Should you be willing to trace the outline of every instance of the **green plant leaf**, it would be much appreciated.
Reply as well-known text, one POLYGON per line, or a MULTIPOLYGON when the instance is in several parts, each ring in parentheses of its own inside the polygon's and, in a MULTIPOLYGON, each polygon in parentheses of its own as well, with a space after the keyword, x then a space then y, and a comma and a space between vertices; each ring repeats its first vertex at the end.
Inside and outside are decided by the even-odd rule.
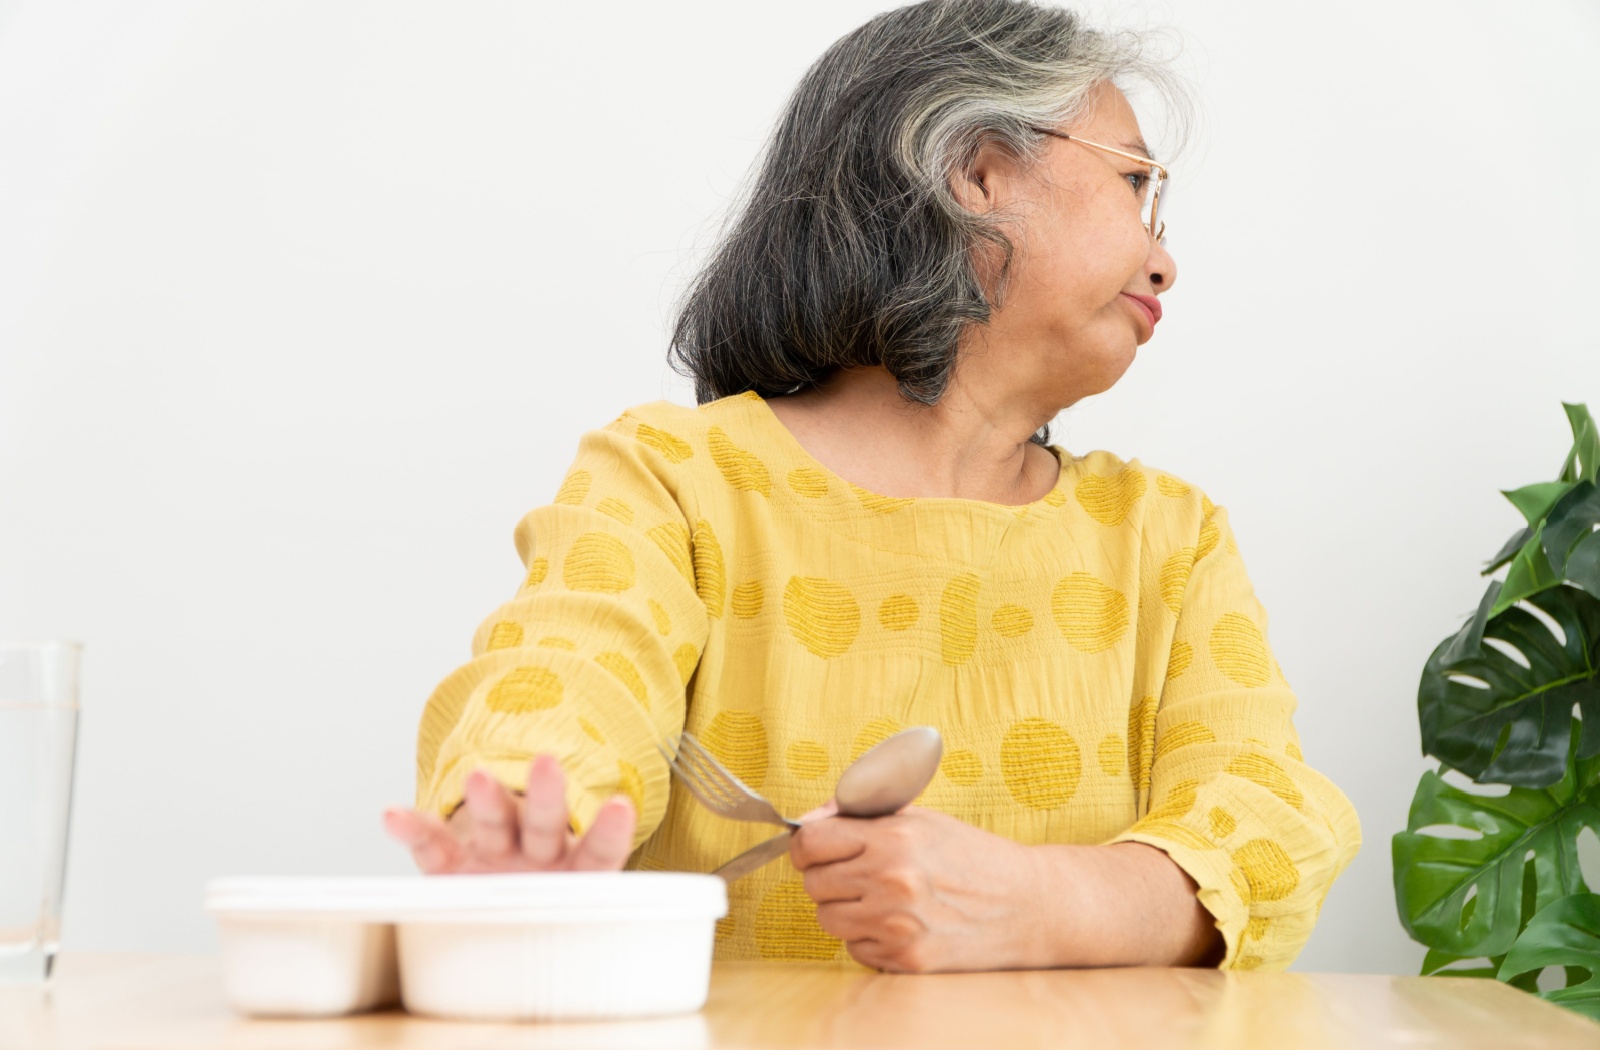
POLYGON ((1574 443, 1561 470, 1560 479, 1567 482, 1587 481, 1593 483, 1600 477, 1600 432, 1584 403, 1572 404, 1562 402, 1573 433, 1574 443))
POLYGON ((1458 956, 1435 949, 1429 948, 1425 955, 1419 975, 1424 976, 1434 975, 1455 977, 1496 978, 1505 956, 1484 957, 1480 956, 1458 956), (1481 966, 1451 968, 1454 964, 1471 960, 1481 962, 1481 966))
POLYGON ((1559 575, 1563 572, 1570 554, 1579 541, 1592 535, 1596 524, 1600 522, 1600 487, 1586 481, 1574 486, 1551 510, 1543 525, 1542 541, 1547 559, 1554 572, 1559 575))
POLYGON ((1409 934, 1419 943, 1460 958, 1497 955, 1509 951, 1523 925, 1524 878, 1531 878, 1534 911, 1562 897, 1586 890, 1577 858, 1576 838, 1585 826, 1600 829, 1600 759, 1576 759, 1578 725, 1572 720, 1571 746, 1573 755, 1565 776, 1547 789, 1513 788, 1502 797, 1473 794, 1447 784, 1436 771, 1423 774, 1409 813, 1407 829, 1392 838, 1394 882, 1399 915, 1409 934), (1423 830, 1448 825, 1477 834, 1475 838, 1444 838, 1423 830))
POLYGON ((1520 601, 1560 584, 1563 580, 1553 570, 1545 554, 1543 546, 1543 526, 1541 522, 1523 547, 1512 559, 1501 591, 1489 615, 1494 616, 1511 607, 1520 601))
POLYGON ((1502 494, 1520 511, 1531 526, 1535 526, 1550 513, 1551 509, 1574 487, 1571 483, 1561 481, 1536 483, 1514 490, 1502 490, 1502 494))
MULTIPOLYGON (((1485 957, 1458 956, 1430 947, 1425 955, 1420 972, 1422 976, 1432 975, 1470 977, 1496 979, 1505 958, 1504 954, 1485 957), (1466 967, 1454 965, 1465 961, 1478 962, 1484 965, 1466 967)), ((1524 866, 1522 905, 1519 929, 1525 929, 1534 912, 1537 890, 1533 867, 1524 866)), ((1537 993, 1538 972, 1514 976, 1504 982, 1532 993, 1537 993)), ((1466 901, 1462 911, 1463 919, 1470 919, 1478 898, 1474 897, 1466 901)))
POLYGON ((1503 584, 1499 581, 1491 581, 1473 615, 1456 634, 1442 643, 1436 654, 1443 664, 1451 665, 1478 654, 1491 609, 1496 603, 1503 584))
POLYGON ((1570 977, 1566 988, 1537 993, 1544 998, 1600 1022, 1600 893, 1578 893, 1553 901, 1536 913, 1508 952, 1497 974, 1502 981, 1526 974, 1535 974, 1549 966, 1565 966, 1570 977), (1574 969, 1587 970, 1587 979, 1573 983, 1574 969))
POLYGON ((1479 781, 1540 788, 1557 782, 1565 772, 1568 731, 1574 704, 1585 718, 1579 755, 1586 758, 1600 751, 1600 600, 1570 586, 1558 586, 1525 599, 1552 619, 1566 637, 1558 638, 1539 618, 1517 606, 1489 616, 1504 594, 1498 583, 1491 583, 1472 619, 1433 651, 1422 673, 1417 699, 1423 751, 1479 781), (1492 638, 1522 654, 1529 667, 1483 639, 1492 638))
POLYGON ((1480 573, 1480 575, 1488 575, 1511 560, 1526 544, 1533 535, 1534 531, 1533 527, 1524 527, 1511 537, 1490 561, 1480 573))
POLYGON ((1565 573, 1571 584, 1600 599, 1600 533, 1592 533, 1574 547, 1567 561, 1565 573))

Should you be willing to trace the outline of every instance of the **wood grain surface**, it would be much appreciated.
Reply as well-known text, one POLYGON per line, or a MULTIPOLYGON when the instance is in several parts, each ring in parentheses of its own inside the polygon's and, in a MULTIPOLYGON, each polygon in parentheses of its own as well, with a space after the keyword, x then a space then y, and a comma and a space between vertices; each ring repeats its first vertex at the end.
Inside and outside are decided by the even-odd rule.
POLYGON ((136 954, 68 954, 58 961, 56 980, 47 987, 0 987, 0 1048, 7 1050, 353 1050, 371 1047, 464 1050, 503 1048, 606 1048, 610 1050, 698 1050, 702 1048, 1006 1048, 1274 1050, 1373 1050, 1384 1047, 1447 1047, 1453 1050, 1600 1050, 1600 1026, 1496 982, 1470 979, 1152 969, 1028 972, 922 976, 858 974, 792 964, 720 964, 714 971, 710 1000, 702 1013, 650 1021, 560 1025, 447 1023, 388 1012, 330 1020, 253 1020, 231 1015, 222 998, 219 961, 215 956, 136 954))

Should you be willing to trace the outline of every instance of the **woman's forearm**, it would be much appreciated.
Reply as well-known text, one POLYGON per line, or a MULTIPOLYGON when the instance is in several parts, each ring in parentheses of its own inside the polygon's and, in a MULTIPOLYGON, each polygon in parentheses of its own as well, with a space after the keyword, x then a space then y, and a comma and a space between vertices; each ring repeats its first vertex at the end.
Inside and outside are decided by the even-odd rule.
POLYGON ((1044 845, 1029 848, 1037 867, 1033 881, 1041 921, 1034 925, 1027 951, 1031 965, 1046 967, 1081 967, 1129 965, 1178 966, 1216 965, 1222 959, 1224 943, 1210 913, 1198 902, 1196 884, 1164 851, 1139 843, 1125 842, 1102 846, 1044 845))

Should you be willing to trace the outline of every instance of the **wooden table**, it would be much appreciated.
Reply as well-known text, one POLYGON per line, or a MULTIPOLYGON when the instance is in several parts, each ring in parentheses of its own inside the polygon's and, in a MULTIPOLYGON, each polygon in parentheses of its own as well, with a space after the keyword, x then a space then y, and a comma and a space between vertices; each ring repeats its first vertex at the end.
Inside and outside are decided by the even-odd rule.
POLYGON ((249 1020, 231 1015, 223 1003, 217 957, 143 954, 68 955, 58 960, 57 977, 50 987, 0 987, 0 1049, 13 1050, 192 1050, 196 1048, 324 1050, 382 1047, 452 1050, 503 1048, 588 1048, 655 1050, 699 1048, 1024 1048, 1271 1050, 1371 1050, 1388 1047, 1502 1050, 1600 1049, 1600 1026, 1491 980, 1146 969, 913 976, 864 975, 796 965, 722 964, 715 969, 709 1003, 701 1014, 644 1022, 571 1025, 453 1024, 388 1012, 334 1020, 249 1020))

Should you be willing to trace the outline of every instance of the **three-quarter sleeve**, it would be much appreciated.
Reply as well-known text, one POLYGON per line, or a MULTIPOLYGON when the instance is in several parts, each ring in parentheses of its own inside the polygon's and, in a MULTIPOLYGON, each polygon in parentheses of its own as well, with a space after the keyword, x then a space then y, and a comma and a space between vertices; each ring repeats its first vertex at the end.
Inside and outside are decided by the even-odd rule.
POLYGON ((634 845, 646 840, 665 815, 669 773, 656 745, 673 740, 684 725, 686 687, 707 641, 708 616, 695 584, 695 533, 675 466, 682 457, 676 439, 627 414, 608 427, 587 434, 553 504, 528 512, 514 534, 527 576, 517 595, 485 619, 472 640, 472 659, 440 682, 425 706, 417 739, 417 806, 444 815, 460 804, 465 776, 480 766, 512 789, 522 789, 532 755, 557 755, 567 776, 569 812, 575 829, 587 828, 600 804, 617 792, 631 797, 640 816, 634 845))
POLYGON ((1226 511, 1203 498, 1199 531, 1166 566, 1160 586, 1178 614, 1163 684, 1155 711, 1135 711, 1135 721, 1153 719, 1153 746, 1147 758, 1149 787, 1139 820, 1110 841, 1137 841, 1163 849, 1198 885, 1198 899, 1214 917, 1226 943, 1225 968, 1285 968, 1305 945, 1332 882, 1354 857, 1361 840, 1355 809, 1334 784, 1305 764, 1291 719, 1297 702, 1267 644, 1267 615, 1255 596, 1229 527, 1226 511))

